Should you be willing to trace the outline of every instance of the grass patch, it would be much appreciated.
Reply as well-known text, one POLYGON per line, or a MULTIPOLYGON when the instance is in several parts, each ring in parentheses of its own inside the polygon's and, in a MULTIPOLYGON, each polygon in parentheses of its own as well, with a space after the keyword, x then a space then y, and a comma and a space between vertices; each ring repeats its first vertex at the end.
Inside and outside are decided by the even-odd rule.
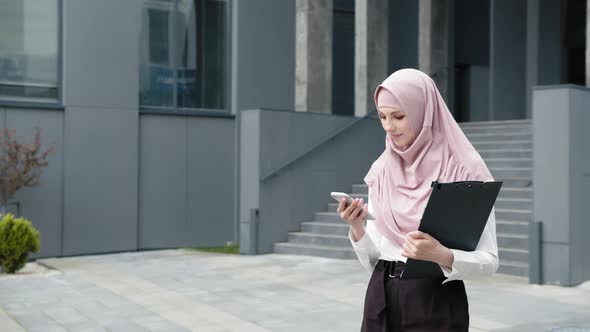
POLYGON ((191 250, 214 253, 231 254, 240 254, 239 245, 233 244, 229 244, 231 245, 227 245, 220 247, 206 247, 188 248, 185 249, 191 250))

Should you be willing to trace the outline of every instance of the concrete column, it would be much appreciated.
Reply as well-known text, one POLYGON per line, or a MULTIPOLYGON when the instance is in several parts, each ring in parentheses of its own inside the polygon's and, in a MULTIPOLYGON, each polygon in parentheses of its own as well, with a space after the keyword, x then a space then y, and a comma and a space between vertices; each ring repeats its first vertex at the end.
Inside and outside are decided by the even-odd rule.
POLYGON ((585 58, 586 80, 586 86, 590 86, 590 0, 587 0, 586 26, 586 54, 585 58))
POLYGON ((296 111, 304 111, 328 113, 332 113, 332 32, 333 0, 296 0, 296 62, 295 107, 296 111))
POLYGON ((419 43, 418 47, 419 69, 432 77, 445 101, 448 103, 448 91, 450 67, 449 56, 449 29, 450 25, 449 0, 420 0, 419 5, 419 43))
POLYGON ((355 110, 355 116, 360 117, 365 115, 375 108, 374 105, 373 97, 376 86, 384 80, 389 75, 388 70, 388 0, 356 0, 355 5, 355 110))

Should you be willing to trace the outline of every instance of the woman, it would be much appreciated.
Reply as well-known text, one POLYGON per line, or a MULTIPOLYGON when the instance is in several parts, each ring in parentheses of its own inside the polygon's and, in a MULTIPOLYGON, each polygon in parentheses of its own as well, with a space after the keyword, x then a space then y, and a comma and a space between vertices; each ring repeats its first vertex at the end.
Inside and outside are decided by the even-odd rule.
POLYGON ((492 177, 487 167, 454 120, 431 78, 418 70, 404 69, 391 74, 375 91, 375 102, 381 123, 386 133, 386 148, 379 158, 375 161, 364 179, 369 188, 368 202, 358 199, 347 207, 344 200, 340 202, 337 211, 342 219, 350 225, 349 237, 361 264, 372 273, 366 293, 362 331, 468 331, 469 323, 468 304, 463 279, 493 274, 498 269, 498 254, 495 230, 495 214, 492 210, 476 250, 468 252, 445 247, 430 235, 416 230, 430 193, 432 181, 448 182, 469 180, 492 181, 492 177), (439 264, 446 279, 429 279, 399 280, 407 258, 431 261, 439 264), (368 210, 377 220, 364 222, 368 210))

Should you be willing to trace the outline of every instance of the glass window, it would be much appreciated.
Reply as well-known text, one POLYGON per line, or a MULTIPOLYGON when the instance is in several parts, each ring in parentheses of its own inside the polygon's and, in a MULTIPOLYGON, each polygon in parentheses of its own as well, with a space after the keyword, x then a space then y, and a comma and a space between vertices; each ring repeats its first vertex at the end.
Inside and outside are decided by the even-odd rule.
POLYGON ((58 0, 0 0, 0 99, 15 101, 29 101, 54 102, 58 101, 58 46, 59 42, 58 13, 58 0))
POLYGON ((166 1, 162 0, 160 1, 153 0, 145 2, 142 18, 141 48, 140 75, 140 88, 139 101, 140 105, 149 106, 157 106, 172 107, 174 104, 174 72, 172 60, 172 49, 171 45, 172 39, 172 16, 175 6, 172 0, 166 1))
POLYGON ((148 18, 151 23, 149 31, 149 45, 150 63, 168 66, 170 65, 170 56, 169 58, 170 49, 168 37, 169 35, 169 20, 170 14, 167 10, 149 9, 148 12, 148 18))
POLYGON ((212 109, 223 110, 227 108, 228 44, 228 0, 145 0, 144 5, 141 51, 140 92, 140 105, 147 107, 160 107, 186 109, 212 109))

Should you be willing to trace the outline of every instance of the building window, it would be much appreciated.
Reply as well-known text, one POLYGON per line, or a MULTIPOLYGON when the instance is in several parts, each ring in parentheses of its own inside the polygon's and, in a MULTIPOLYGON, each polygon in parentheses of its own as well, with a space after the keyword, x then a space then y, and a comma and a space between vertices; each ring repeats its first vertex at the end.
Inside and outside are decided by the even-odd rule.
POLYGON ((145 0, 142 19, 141 46, 141 60, 139 102, 143 108, 157 108, 187 110, 197 109, 216 110, 227 110, 228 88, 228 0, 145 0))
POLYGON ((59 29, 58 25, 59 17, 59 0, 0 0, 0 100, 57 103, 59 98, 59 29))

